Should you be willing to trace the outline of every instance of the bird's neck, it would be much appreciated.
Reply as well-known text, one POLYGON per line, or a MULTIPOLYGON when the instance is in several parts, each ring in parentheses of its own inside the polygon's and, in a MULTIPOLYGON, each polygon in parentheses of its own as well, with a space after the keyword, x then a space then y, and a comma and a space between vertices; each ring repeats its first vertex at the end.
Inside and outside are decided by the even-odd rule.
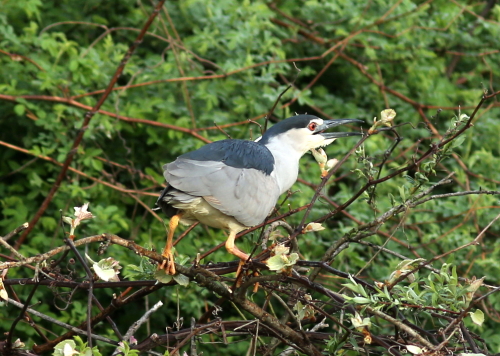
POLYGON ((269 149, 273 156, 275 161, 275 166, 272 174, 275 178, 280 188, 280 194, 285 192, 296 182, 298 175, 299 161, 303 154, 303 153, 296 150, 293 146, 273 141, 266 144, 266 146, 269 149))

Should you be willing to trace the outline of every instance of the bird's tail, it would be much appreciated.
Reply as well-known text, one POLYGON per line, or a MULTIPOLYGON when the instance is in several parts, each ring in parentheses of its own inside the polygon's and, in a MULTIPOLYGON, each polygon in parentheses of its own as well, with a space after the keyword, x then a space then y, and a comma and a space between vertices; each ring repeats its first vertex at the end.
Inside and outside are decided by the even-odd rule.
POLYGON ((169 199, 165 199, 167 196, 170 187, 168 184, 167 187, 161 192, 157 201, 155 205, 156 205, 156 207, 152 209, 156 211, 161 209, 166 216, 171 217, 176 214, 177 209, 176 209, 169 204, 168 203, 169 199))

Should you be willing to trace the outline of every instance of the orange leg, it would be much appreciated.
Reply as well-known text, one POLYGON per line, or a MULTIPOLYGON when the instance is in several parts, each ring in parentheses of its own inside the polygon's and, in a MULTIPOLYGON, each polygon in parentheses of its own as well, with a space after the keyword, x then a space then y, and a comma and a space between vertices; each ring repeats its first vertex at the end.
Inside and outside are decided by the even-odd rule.
POLYGON ((243 263, 247 261, 249 259, 249 255, 245 253, 236 247, 234 242, 236 235, 236 231, 230 231, 230 233, 225 245, 226 248, 229 253, 234 255, 238 257, 243 263))
POLYGON ((177 227, 182 216, 182 214, 178 214, 173 216, 170 220, 169 224, 169 228, 166 245, 163 251, 162 256, 166 258, 166 260, 163 260, 160 266, 161 269, 164 269, 166 274, 173 275, 176 273, 174 259, 172 252, 172 248, 174 232, 177 227))
POLYGON ((249 255, 245 253, 236 247, 234 242, 236 235, 236 231, 230 231, 230 233, 225 245, 226 248, 228 252, 240 258, 240 262, 236 273, 236 277, 237 281, 236 285, 238 288, 241 283, 241 273, 243 265, 249 260, 249 255))

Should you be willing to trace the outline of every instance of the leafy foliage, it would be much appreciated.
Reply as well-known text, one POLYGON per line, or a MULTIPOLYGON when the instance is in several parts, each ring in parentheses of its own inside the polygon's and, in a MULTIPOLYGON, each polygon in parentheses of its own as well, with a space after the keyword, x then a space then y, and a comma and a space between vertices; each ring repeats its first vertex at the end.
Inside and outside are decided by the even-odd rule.
MULTIPOLYGON (((234 0, 166 2, 126 65, 114 88, 84 129, 83 140, 74 147, 86 115, 97 104, 156 5, 139 1, 99 2, 21 0, 3 2, 0 14, 0 217, 1 236, 38 217, 33 229, 6 240, 20 255, 2 249, 0 270, 6 271, 13 258, 19 262, 62 245, 68 232, 60 219, 88 201, 94 218, 76 229, 77 240, 88 235, 111 246, 102 246, 105 256, 97 257, 98 245, 89 244, 85 251, 94 262, 111 257, 125 267, 125 276, 113 274, 137 292, 120 312, 110 315, 123 333, 158 300, 165 300, 164 313, 151 313, 149 325, 134 333, 139 341, 168 327, 181 334, 191 319, 207 322, 214 317, 229 323, 245 318, 263 320, 244 307, 249 300, 297 330, 317 327, 313 320, 329 322, 328 340, 316 339, 316 329, 309 334, 320 351, 353 354, 367 344, 366 336, 400 335, 404 345, 430 348, 385 315, 420 327, 420 336, 436 347, 444 341, 432 333, 459 319, 447 346, 452 352, 500 353, 499 293, 486 294, 500 284, 500 259, 497 191, 500 182, 499 107, 496 84, 500 73, 500 6, 493 1, 482 3, 437 0, 425 1, 238 1, 234 0), (210 250, 224 239, 224 233, 198 225, 175 247, 185 273, 154 287, 155 262, 151 255, 163 247, 165 236, 163 218, 151 210, 164 183, 160 167, 181 154, 226 137, 253 139, 259 136, 267 114, 272 123, 296 113, 312 113, 324 118, 339 117, 361 118, 374 130, 338 168, 333 161, 326 169, 318 166, 312 154, 301 159, 299 180, 274 216, 300 210, 284 218, 297 238, 298 250, 275 225, 270 240, 285 243, 292 253, 270 257, 282 275, 252 266, 262 274, 261 289, 243 301, 224 294, 234 283, 234 267, 216 280, 205 280, 230 258, 224 249, 210 250), (144 248, 139 256, 128 251, 122 241, 103 238, 101 234, 117 235, 144 248), (346 312, 356 319, 352 306, 371 321, 356 328, 340 316, 346 312), (199 253, 208 272, 199 277, 187 271, 199 253), (74 152, 68 170, 54 195, 50 193, 67 159, 74 152), (325 229, 302 234, 305 224, 318 221, 325 229), (392 122, 378 116, 383 109, 393 109, 398 115, 392 122), (456 331, 475 339, 464 347, 456 331), (311 209, 303 208, 317 191, 320 196, 311 209), (306 285, 294 272, 324 288, 306 285), (477 113, 473 112, 481 99, 489 95, 477 113), (471 292, 471 286, 480 279, 482 284, 471 292), (337 300, 329 291, 341 291, 337 300), (272 116, 268 113, 280 96, 272 116)), ((4 293, 50 317, 74 326, 86 321, 88 293, 73 288, 90 278, 72 251, 67 255, 54 254, 46 261, 29 262, 32 268, 11 267, 4 277, 4 293), (34 269, 45 283, 38 286, 28 304, 34 269)), ((252 347, 263 354, 277 353, 289 347, 263 331, 239 324, 224 324, 228 329, 260 335, 249 342, 223 332, 228 354, 241 354, 252 347)), ((11 338, 20 338, 28 350, 53 338, 45 329, 61 335, 67 330, 30 314, 38 328, 18 322, 11 338)), ((111 282, 93 292, 105 309, 113 295, 126 299, 131 291, 111 282)), ((236 242, 243 250, 261 252, 261 230, 253 230, 236 242)), ((325 148, 329 158, 342 159, 356 142, 348 137, 325 148)), ((9 331, 20 310, 7 303, 0 319, 0 329, 9 331)), ((200 335, 197 351, 209 354, 221 351, 200 335)), ((110 325, 104 323, 93 331, 114 340, 119 337, 110 325)), ((107 353, 112 347, 100 342, 98 352, 107 353)), ((94 349, 80 339, 79 350, 94 349)), ((93 316, 102 311, 93 303, 93 316)), ((410 350, 399 345, 390 350, 410 350)))

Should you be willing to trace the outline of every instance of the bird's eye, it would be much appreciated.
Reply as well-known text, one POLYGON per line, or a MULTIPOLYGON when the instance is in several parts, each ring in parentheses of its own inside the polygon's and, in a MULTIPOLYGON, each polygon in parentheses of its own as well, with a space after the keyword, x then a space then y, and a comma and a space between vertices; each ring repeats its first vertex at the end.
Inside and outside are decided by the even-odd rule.
POLYGON ((317 128, 318 124, 314 122, 312 122, 308 125, 308 129, 311 131, 313 131, 317 128))

